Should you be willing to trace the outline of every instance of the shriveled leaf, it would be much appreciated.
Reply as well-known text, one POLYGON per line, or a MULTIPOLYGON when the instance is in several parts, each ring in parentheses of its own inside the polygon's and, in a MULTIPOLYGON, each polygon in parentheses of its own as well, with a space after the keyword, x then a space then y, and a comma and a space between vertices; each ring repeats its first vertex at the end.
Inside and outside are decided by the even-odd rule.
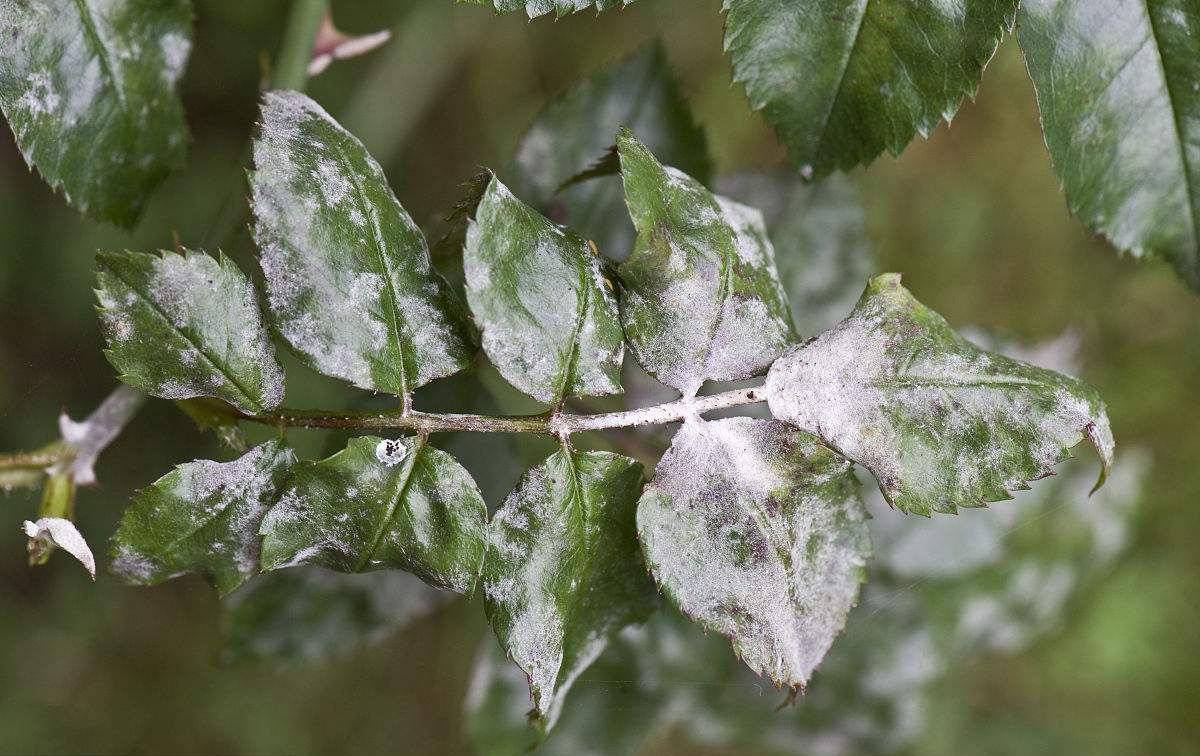
POLYGON ((802 689, 840 632, 856 600, 870 548, 863 507, 849 463, 803 432, 774 421, 734 418, 723 421, 686 421, 661 461, 639 504, 636 525, 654 578, 678 607, 706 627, 729 637, 737 654, 756 672, 767 676, 778 686, 802 689))
POLYGON ((233 591, 259 570, 259 528, 265 514, 275 503, 286 479, 296 462, 295 454, 277 441, 269 441, 228 464, 205 460, 183 464, 138 493, 123 515, 111 545, 112 571, 132 584, 153 585, 187 573, 200 573, 223 595, 233 591))
POLYGON ((191 50, 191 2, 181 0, 0 0, 0 104, 27 164, 36 168, 53 188, 60 189, 71 205, 93 217, 130 227, 137 220, 151 191, 173 170, 185 162, 187 137, 182 105, 175 90, 191 50))
POLYGON ((794 324, 801 335, 813 335, 839 322, 849 313, 861 293, 862 283, 875 269, 866 227, 865 214, 854 186, 846 177, 835 175, 816 183, 806 183, 794 174, 741 173, 721 178, 716 185, 719 192, 761 211, 774 249, 777 267, 789 300, 794 324))
POLYGON ((60 548, 75 557, 85 568, 94 581, 96 572, 95 559, 89 546, 72 521, 61 517, 42 517, 35 522, 26 520, 23 524, 23 531, 27 538, 31 562, 41 563, 53 549, 60 548))
POLYGON ((236 452, 244 452, 248 445, 240 426, 227 405, 219 400, 208 398, 196 398, 176 401, 176 406, 191 419, 200 431, 210 431, 227 447, 236 452))
POLYGON ((617 136, 627 205, 638 234, 633 253, 620 266, 622 319, 628 341, 640 364, 662 383, 692 395, 705 380, 733 380, 751 377, 765 370, 794 339, 787 299, 780 283, 771 245, 760 212, 709 192, 693 178, 661 164, 631 132, 623 129, 617 136))
POLYGON ((635 0, 454 0, 458 3, 493 6, 498 13, 506 13, 523 10, 531 20, 553 12, 559 18, 583 10, 593 9, 598 12, 616 8, 621 8, 631 4, 635 0))
POLYGON ((951 3, 932 0, 725 0, 726 23, 725 48, 731 53, 734 80, 744 85, 751 103, 775 129, 804 178, 811 178, 872 161, 885 149, 898 155, 917 133, 926 136, 942 121, 951 119, 963 98, 976 92, 983 69, 1014 22, 1018 0, 959 0, 951 3))
POLYGON ((507 381, 541 402, 558 405, 568 396, 618 394, 625 342, 611 285, 600 273, 599 261, 588 242, 569 229, 554 224, 515 196, 494 177, 479 205, 467 233, 463 259, 468 301, 482 331, 483 349, 507 381))
POLYGON ((645 620, 656 606, 656 595, 639 552, 633 515, 644 478, 641 465, 625 457, 606 452, 583 452, 563 448, 526 474, 493 520, 483 575, 485 607, 490 622, 509 657, 525 672, 529 682, 533 718, 543 731, 552 727, 560 712, 563 698, 575 679, 600 654, 611 636, 627 625, 645 620))
POLYGON ((229 662, 263 660, 283 663, 315 661, 348 653, 360 647, 377 642, 430 614, 454 596, 430 587, 412 575, 394 569, 361 574, 343 574, 316 567, 301 567, 266 574, 254 579, 227 600, 223 623, 224 647, 222 657, 229 662))
POLYGON ((1113 440, 1105 407, 1096 390, 1074 378, 985 351, 955 333, 941 316, 921 304, 901 284, 897 273, 873 278, 851 316, 834 328, 784 356, 771 369, 765 387, 774 416, 818 435, 831 447, 872 471, 889 503, 905 512, 928 515, 1010 498, 1009 492, 1047 475, 1085 436, 1091 440, 1102 461, 1101 484, 1112 462, 1113 440))
POLYGON ((660 159, 707 184, 712 166, 703 130, 697 125, 671 71, 661 42, 648 44, 629 57, 611 64, 557 96, 537 117, 521 139, 508 172, 514 191, 554 220, 569 225, 596 243, 602 255, 615 260, 625 259, 633 245, 634 231, 624 207, 624 198, 619 178, 597 178, 559 190, 564 184, 592 166, 613 147, 613 136, 622 125, 631 128, 660 159))
POLYGON ((170 400, 214 396, 252 414, 279 407, 284 397, 284 377, 262 318, 252 284, 230 259, 222 254, 219 261, 201 252, 151 254, 126 251, 97 254, 97 291, 99 320, 108 345, 105 354, 123 382, 149 394, 170 400))
POLYGON ((1169 261, 1188 284, 1200 290, 1200 6, 1193 0, 1153 0, 1107 3, 1090 0, 1027 0, 1022 5, 1018 35, 1036 88, 1046 142, 1072 211, 1086 224, 1125 252, 1169 261))
POLYGON ((352 439, 344 450, 321 462, 303 462, 297 467, 282 498, 262 523, 262 569, 267 571, 309 563, 348 573, 398 568, 413 573, 433 586, 465 594, 473 589, 484 554, 486 508, 473 478, 453 457, 417 438, 389 439, 362 437, 352 439))
POLYGON ((251 175, 252 203, 271 316, 281 335, 311 368, 366 389, 404 395, 425 384, 465 368, 474 355, 473 338, 463 312, 443 278, 433 269, 424 235, 396 199, 381 168, 360 143, 312 100, 297 92, 267 92, 262 103, 262 132, 254 146, 255 169, 251 175))

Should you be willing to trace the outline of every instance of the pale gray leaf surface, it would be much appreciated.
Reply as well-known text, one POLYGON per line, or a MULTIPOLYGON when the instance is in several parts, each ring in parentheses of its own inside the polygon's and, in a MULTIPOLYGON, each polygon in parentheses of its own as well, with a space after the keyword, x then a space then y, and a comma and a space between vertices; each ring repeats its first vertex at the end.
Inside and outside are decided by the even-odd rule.
POLYGON ((738 656, 753 670, 770 678, 776 685, 802 689, 842 629, 858 595, 870 549, 865 512, 849 463, 803 432, 776 421, 734 418, 723 421, 686 421, 661 461, 638 506, 638 533, 654 578, 679 608, 707 628, 729 637, 738 656))
POLYGON ((458 3, 493 6, 498 13, 524 11, 530 19, 537 18, 552 13, 558 18, 577 12, 590 9, 600 12, 611 9, 625 7, 635 0, 454 0, 458 3))
POLYGON ((228 257, 221 254, 219 261, 201 252, 151 254, 125 251, 97 254, 97 282, 98 316, 107 344, 105 354, 123 382, 156 397, 178 400, 199 397, 219 398, 246 412, 257 413, 278 407, 284 398, 284 374, 277 361, 251 282, 228 257))
POLYGON ((23 531, 30 542, 43 542, 36 547, 42 549, 53 547, 61 548, 72 556, 82 564, 94 581, 96 573, 96 565, 94 556, 88 544, 73 522, 64 518, 50 517, 41 517, 36 522, 26 520, 23 524, 23 531))
POLYGON ((557 225, 517 198, 493 176, 468 228, 463 256, 467 298, 481 331, 485 352, 508 382, 543 403, 558 405, 567 397, 621 393, 620 374, 624 352, 624 339, 611 284, 601 274, 598 257, 588 242, 571 230, 557 225))
POLYGON ((1072 447, 1088 437, 1101 459, 1100 485, 1112 464, 1114 444, 1105 405, 1094 388, 1076 379, 983 350, 955 333, 942 317, 919 302, 901 284, 898 274, 885 274, 872 279, 853 313, 844 322, 781 358, 769 372, 765 389, 773 416, 818 435, 828 445, 873 472, 889 502, 906 513, 950 512, 1010 498, 1010 491, 1027 487, 1029 482, 1049 475, 1072 447))
POLYGON ((394 195, 381 168, 359 141, 309 98, 297 92, 267 92, 262 102, 262 132, 254 146, 255 169, 251 175, 252 201, 270 312, 279 332, 308 365, 322 374, 343 379, 361 388, 404 395, 429 382, 464 369, 474 356, 474 342, 463 308, 432 264, 426 239, 394 195))
POLYGON ((633 252, 619 267, 621 314, 626 336, 637 361, 656 379, 686 394, 694 394, 705 380, 734 380, 752 377, 764 371, 794 340, 790 311, 774 261, 774 252, 759 211, 711 193, 692 177, 662 165, 630 131, 622 129, 617 138, 626 201, 638 235, 633 252))
POLYGON ((613 635, 627 625, 645 620, 658 604, 655 590, 642 561, 634 525, 634 513, 644 480, 641 464, 613 453, 562 449, 525 475, 493 520, 482 582, 488 619, 506 652, 528 677, 533 720, 543 731, 552 727, 561 710, 563 698, 577 677, 596 659, 613 635))
POLYGON ((129 227, 137 220, 151 191, 172 171, 184 163, 188 138, 182 105, 176 90, 191 50, 191 3, 187 0, 0 0, 0 104, 27 164, 36 168, 53 188, 61 190, 69 203, 90 216, 129 227))
POLYGON ((1192 288, 1200 288, 1200 6, 1193 0, 1027 0, 1022 3, 1018 34, 1037 93, 1043 129, 1053 162, 1065 190, 1070 208, 1088 227, 1105 236, 1121 250, 1169 261, 1192 288))

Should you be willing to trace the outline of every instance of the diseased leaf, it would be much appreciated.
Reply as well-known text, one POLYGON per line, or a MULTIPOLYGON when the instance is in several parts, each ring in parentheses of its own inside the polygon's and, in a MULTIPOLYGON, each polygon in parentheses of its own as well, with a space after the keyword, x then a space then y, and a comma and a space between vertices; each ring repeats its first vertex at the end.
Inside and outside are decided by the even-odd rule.
POLYGON ((97 254, 97 291, 99 320, 106 339, 106 355, 123 382, 149 394, 170 400, 214 396, 246 412, 258 413, 278 407, 284 399, 284 377, 263 321, 252 284, 230 259, 221 254, 219 261, 201 252, 153 254, 126 251, 97 254))
POLYGON ((863 283, 875 269, 866 227, 865 215, 856 189, 849 179, 836 174, 816 183, 805 183, 794 174, 741 173, 721 178, 716 186, 720 192, 761 211, 774 249, 777 267, 789 300, 793 321, 799 334, 815 334, 838 323, 849 313, 861 293, 863 283))
POLYGON ((617 135, 627 204, 638 234, 633 253, 619 267, 622 321, 629 344, 641 365, 660 381, 687 394, 694 394, 705 380, 732 380, 752 377, 768 368, 794 339, 788 304, 775 266, 774 252, 758 211, 713 194, 689 176, 661 164, 632 133, 624 129, 617 135))
POLYGON ((61 189, 68 202, 89 216, 131 227, 139 216, 150 193, 171 170, 181 167, 186 155, 187 134, 182 105, 175 91, 191 50, 191 3, 185 0, 0 0, 0 104, 25 159, 54 189, 61 189))
POLYGON ((464 262, 468 302, 482 331, 483 349, 508 382, 543 403, 559 405, 566 397, 621 393, 620 376, 625 344, 611 284, 600 273, 599 260, 587 242, 571 230, 558 226, 518 199, 493 177, 465 237, 464 262))
POLYGON ((661 42, 649 43, 627 58, 612 63, 559 95, 546 106, 520 140, 510 168, 503 174, 512 176, 513 191, 556 221, 568 225, 596 243, 602 255, 615 260, 625 259, 633 245, 634 231, 624 207, 624 198, 620 179, 599 178, 565 188, 560 187, 594 165, 613 145, 613 136, 622 125, 632 129, 658 158, 707 184, 712 170, 704 132, 696 123, 673 76, 661 42))
POLYGON ((803 0, 725 0, 726 23, 725 48, 731 53, 734 80, 744 85, 751 103, 775 129, 804 178, 811 178, 870 162, 886 149, 897 156, 918 132, 925 137, 943 120, 950 120, 963 98, 976 92, 984 66, 994 54, 1003 35, 1013 27, 1018 0, 803 0))
POLYGON ((262 103, 262 132, 254 147, 255 168, 251 180, 256 239, 260 247, 271 316, 281 335, 311 368, 366 389, 404 395, 433 380, 466 368, 474 354, 473 338, 463 312, 444 279, 433 269, 426 240, 388 185, 382 170, 362 145, 312 100, 298 92, 267 92, 262 103))
POLYGON ((853 313, 839 325, 781 358, 772 368, 765 383, 769 406, 774 416, 818 435, 826 444, 873 472, 887 500, 903 512, 928 515, 1010 498, 1009 492, 1047 475, 1085 435, 1096 448, 1102 463, 1101 484, 1111 466, 1114 444, 1104 404, 1092 387, 1076 379, 982 350, 954 332, 942 317, 920 303, 901 284, 898 274, 885 274, 872 279, 853 313))
POLYGON ((1122 250, 1170 262, 1189 285, 1200 290, 1200 6, 1193 0, 1145 0, 1141 2, 1096 2, 1092 0, 1028 0, 1022 4, 1018 34, 1036 90, 1046 142, 1072 211, 1086 224, 1122 250))
POLYGON ((254 579, 227 600, 223 623, 224 647, 222 657, 227 662, 262 660, 284 663, 315 661, 348 653, 362 646, 375 643, 430 614, 454 596, 430 587, 412 575, 398 570, 385 570, 361 574, 341 574, 318 567, 299 567, 265 574, 254 579))
POLYGON ((262 523, 262 567, 264 572, 308 563, 348 573, 387 569, 410 571, 432 586, 467 594, 474 586, 483 559, 487 511, 477 487, 469 473, 448 454, 417 438, 387 439, 362 437, 352 439, 344 450, 321 462, 302 462, 293 473, 283 497, 262 523))
POLYGON ((532 19, 554 12, 558 18, 583 10, 594 9, 598 12, 616 8, 621 8, 631 4, 635 0, 454 0, 461 4, 492 5, 498 13, 506 13, 522 10, 532 19))
POLYGON ((288 475, 297 461, 293 452, 278 441, 269 441, 228 464, 205 460, 183 464, 138 493, 123 515, 111 545, 112 571, 132 584, 154 585, 186 573, 200 573, 223 595, 233 591, 259 570, 259 528, 264 516, 275 502, 288 475))
POLYGON ((645 620, 657 605, 653 584, 646 574, 634 527, 634 511, 643 480, 641 465, 625 457, 606 452, 584 452, 563 448, 526 474, 492 521, 483 578, 486 614, 506 653, 527 675, 533 707, 531 716, 543 731, 552 727, 561 709, 563 697, 579 674, 600 654, 611 636, 627 625, 645 620))
POLYGON ((685 421, 638 504, 637 527, 653 577, 678 607, 705 627, 728 636, 738 654, 754 672, 766 675, 778 686, 802 689, 840 631, 857 598, 870 548, 865 513, 849 463, 819 444, 807 434, 774 421, 734 418, 723 421, 685 421))

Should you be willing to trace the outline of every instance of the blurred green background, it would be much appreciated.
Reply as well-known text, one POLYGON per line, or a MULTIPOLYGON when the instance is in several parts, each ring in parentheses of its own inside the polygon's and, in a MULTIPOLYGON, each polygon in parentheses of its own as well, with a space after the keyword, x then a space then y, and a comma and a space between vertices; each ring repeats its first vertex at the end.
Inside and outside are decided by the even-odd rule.
MULTIPOLYGON (((1145 447, 1154 454, 1131 547, 1110 575, 1079 598, 1062 628, 1020 656, 985 656, 954 667, 933 691, 927 727, 906 749, 913 754, 1200 753, 1200 449, 1195 389, 1200 388, 1200 302, 1165 266, 1124 260, 1069 216, 1041 138, 1032 87, 1011 38, 987 70, 977 101, 965 104, 952 125, 856 173, 880 269, 901 271, 914 294, 958 325, 976 325, 1018 341, 1040 341, 1074 328, 1081 337, 1084 374, 1108 400, 1119 448, 1145 447)), ((70 559, 58 556, 45 569, 29 570, 18 523, 35 512, 36 494, 20 493, 0 498, 8 516, 0 541, 0 753, 461 753, 467 750, 461 711, 475 651, 487 630, 479 605, 461 601, 372 647, 326 662, 291 669, 264 662, 222 666, 218 600, 204 582, 189 577, 155 589, 126 588, 102 573, 94 585, 70 559)), ((393 27, 395 40, 371 56, 335 64, 308 91, 363 141, 384 166, 403 205, 432 227, 477 165, 503 166, 532 117, 552 96, 577 79, 658 36, 709 140, 719 173, 782 165, 784 151, 729 78, 718 0, 643 0, 624 11, 534 22, 440 0, 335 1, 339 25, 354 32, 393 27)), ((242 199, 239 160, 255 114, 263 60, 277 45, 287 4, 268 0, 196 0, 196 45, 182 91, 194 140, 187 168, 164 183, 134 234, 82 220, 27 170, 5 129, 0 137, 0 450, 32 448, 53 438, 59 410, 83 415, 113 387, 92 312, 92 252, 107 247, 211 246, 219 218, 242 199)), ((82 492, 78 506, 80 527, 100 552, 129 494, 183 460, 223 454, 167 402, 154 401, 101 460, 99 487, 82 492)), ((292 383, 291 403, 344 403, 352 395, 314 377, 292 383)), ((480 481, 493 507, 521 472, 514 468, 480 481)), ((667 733, 647 746, 651 753, 701 752, 667 733)), ((244 264, 252 246, 243 229, 224 244, 244 264)), ((318 453, 321 439, 300 438, 302 451, 318 453)), ((712 753, 757 752, 756 747, 735 744, 712 753)))

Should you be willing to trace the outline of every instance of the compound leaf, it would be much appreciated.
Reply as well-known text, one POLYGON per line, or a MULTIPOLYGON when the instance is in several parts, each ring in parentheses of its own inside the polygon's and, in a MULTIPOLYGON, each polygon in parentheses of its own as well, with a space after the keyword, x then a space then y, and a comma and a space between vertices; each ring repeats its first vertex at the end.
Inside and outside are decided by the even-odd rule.
POLYGON ((622 319, 627 339, 640 364, 658 380, 687 394, 694 394, 704 381, 747 379, 765 370, 793 342, 792 320, 760 212, 709 192, 699 182, 675 169, 663 166, 631 132, 622 128, 617 139, 627 205, 638 234, 633 253, 620 266, 622 319))
POLYGON ((712 422, 686 421, 661 461, 637 508, 637 524, 647 561, 656 580, 677 606, 707 628, 729 636, 738 655, 757 673, 767 675, 776 685, 802 689, 844 625, 847 615, 856 602, 870 548, 865 512, 850 464, 805 433, 775 421, 736 418, 712 422))
POLYGON ((175 89, 191 51, 191 3, 187 0, 0 0, 0 104, 25 159, 54 189, 61 189, 69 203, 89 216, 131 227, 139 216, 150 193, 171 170, 181 167, 186 156, 187 134, 182 105, 175 89))
POLYGON ((524 203, 493 177, 468 229, 464 251, 464 267, 468 302, 482 331, 483 348, 503 376, 515 386, 543 403, 559 404, 569 396, 621 393, 620 374, 624 352, 624 339, 611 284, 601 275, 598 258, 586 241, 571 230, 556 225, 524 203))
POLYGON ((1140 2, 1100 3, 1087 0, 1032 0, 1022 3, 1018 35, 1036 88, 1046 142, 1073 213, 1123 251, 1168 260, 1191 286, 1200 290, 1200 7, 1192 0, 1145 0, 1140 2))
POLYGON ((230 259, 222 254, 219 260, 200 252, 154 254, 126 251, 97 254, 97 290, 99 320, 107 342, 106 355, 122 381, 153 396, 178 400, 205 396, 221 399, 248 413, 258 413, 280 406, 284 395, 284 377, 265 327, 252 284, 230 259))
POLYGON ((606 452, 562 449, 525 475, 493 520, 483 576, 485 607, 490 622, 509 657, 527 674, 533 706, 531 716, 544 731, 552 726, 561 709, 563 698, 574 680, 601 653, 610 638, 627 625, 645 620, 657 605, 654 586, 646 574, 634 527, 634 511, 644 478, 641 465, 625 457, 606 452))
POLYGON ((621 261, 633 246, 634 230, 624 208, 624 198, 619 178, 597 178, 563 187, 608 154, 613 145, 612 135, 623 125, 634 131, 658 158, 707 184, 712 168, 704 132, 697 124, 673 76, 662 43, 654 42, 569 88, 546 106, 522 137, 506 175, 511 175, 514 191, 556 221, 569 225, 596 243, 602 255, 621 261))
POLYGON ((312 100, 298 92, 267 92, 262 103, 262 132, 254 146, 255 169, 251 175, 252 201, 271 316, 281 335, 309 366, 325 375, 341 378, 361 388, 404 396, 426 383, 464 369, 474 356, 474 339, 461 306, 442 277, 433 269, 426 238, 393 194, 379 165, 359 142, 312 100))
POLYGON ((726 23, 725 46, 732 58, 734 80, 743 84, 752 104, 776 130, 805 179, 870 162, 885 149, 898 155, 917 133, 927 136, 941 121, 951 119, 963 98, 975 93, 984 67, 1015 20, 1017 0, 960 0, 952 3, 929 0, 725 0, 726 23))
POLYGON ((1085 435, 1093 443, 1102 461, 1101 484, 1111 466, 1114 444, 1105 406, 1093 387, 1073 378, 983 350, 955 333, 942 317, 917 301, 901 284, 898 274, 885 274, 872 279, 853 313, 844 322, 781 358, 769 372, 765 389, 773 416, 816 434, 828 445, 873 472, 888 502, 906 513, 948 512, 1010 498, 1009 492, 1047 475, 1085 435))
POLYGON ((263 522, 262 568, 264 572, 309 563, 348 573, 390 569, 408 570, 435 587, 467 594, 474 586, 484 554, 486 508, 473 478, 453 457, 418 438, 388 439, 364 437, 352 439, 344 450, 321 462, 303 462, 296 468, 282 497, 263 522))
POLYGON ((201 573, 224 595, 230 593, 259 570, 259 528, 265 514, 275 502, 288 473, 297 462, 293 453, 276 440, 256 447, 235 461, 225 463, 203 460, 183 464, 136 495, 124 514, 112 542, 112 571, 132 584, 153 585, 186 573, 201 573))

